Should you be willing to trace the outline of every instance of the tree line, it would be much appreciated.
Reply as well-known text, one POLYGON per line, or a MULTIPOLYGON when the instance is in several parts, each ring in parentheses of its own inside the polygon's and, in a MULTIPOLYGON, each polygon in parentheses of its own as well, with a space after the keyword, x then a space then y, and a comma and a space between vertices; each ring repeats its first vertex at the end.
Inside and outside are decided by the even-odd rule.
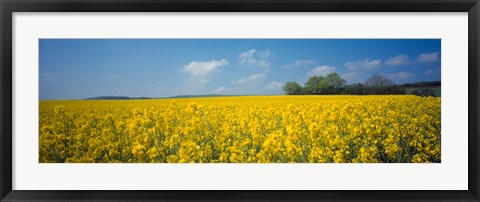
POLYGON ((310 77, 303 87, 296 82, 288 82, 284 85, 283 89, 286 95, 342 95, 340 94, 349 95, 377 95, 400 94, 407 94, 406 88, 416 88, 409 94, 413 94, 421 96, 436 96, 430 87, 435 87, 440 86, 440 81, 430 82, 422 82, 411 84, 396 85, 396 84, 385 76, 380 74, 375 74, 363 83, 356 83, 347 85, 345 80, 336 73, 331 73, 325 76, 316 76, 310 77))

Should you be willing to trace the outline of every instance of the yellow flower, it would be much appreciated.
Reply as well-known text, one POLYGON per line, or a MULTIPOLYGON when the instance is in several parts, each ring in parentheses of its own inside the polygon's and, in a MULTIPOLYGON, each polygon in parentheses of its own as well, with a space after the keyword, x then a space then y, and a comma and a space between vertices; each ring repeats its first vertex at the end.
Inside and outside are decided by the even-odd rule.
POLYGON ((294 163, 353 162, 357 163, 392 162, 441 162, 441 98, 424 97, 406 96, 240 96, 199 98, 99 101, 86 100, 70 101, 40 101, 39 124, 39 162, 149 162, 172 163, 184 162, 209 163, 294 163))

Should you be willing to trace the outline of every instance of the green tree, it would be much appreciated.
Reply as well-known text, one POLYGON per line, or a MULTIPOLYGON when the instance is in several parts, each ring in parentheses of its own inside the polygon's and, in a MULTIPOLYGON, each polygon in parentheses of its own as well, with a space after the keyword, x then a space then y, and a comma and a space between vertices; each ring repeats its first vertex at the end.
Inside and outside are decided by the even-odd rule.
POLYGON ((342 89, 346 84, 346 81, 340 77, 337 73, 331 73, 326 76, 325 80, 328 86, 327 93, 328 94, 340 94, 342 89))
POLYGON ((361 83, 357 83, 355 84, 351 84, 344 87, 344 93, 350 95, 364 95, 365 93, 365 88, 363 84, 361 83))
POLYGON ((324 77, 322 76, 314 76, 310 78, 309 79, 305 84, 305 90, 307 94, 340 94, 342 89, 345 85, 346 81, 340 77, 337 73, 331 73, 324 77))
POLYGON ((288 82, 284 85, 283 89, 286 95, 297 95, 302 94, 303 90, 301 86, 296 82, 288 82))
POLYGON ((305 84, 305 90, 307 94, 324 94, 328 88, 327 81, 326 83, 325 77, 321 76, 312 76, 314 77, 310 77, 308 81, 305 84))

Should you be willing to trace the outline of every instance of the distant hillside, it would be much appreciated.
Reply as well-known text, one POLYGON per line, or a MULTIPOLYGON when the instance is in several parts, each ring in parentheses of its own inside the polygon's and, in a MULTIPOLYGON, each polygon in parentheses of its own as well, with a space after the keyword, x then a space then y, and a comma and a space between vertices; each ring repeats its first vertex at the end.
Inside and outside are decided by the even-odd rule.
POLYGON ((135 97, 119 96, 97 96, 99 97, 87 98, 83 100, 123 100, 140 99, 152 99, 148 97, 135 97))
MULTIPOLYGON (((405 90, 404 94, 415 94, 431 93, 439 98, 441 95, 441 81, 429 81, 427 82, 421 82, 401 84, 402 85, 395 85, 405 90)), ((219 97, 242 96, 247 96, 245 95, 233 95, 211 94, 203 94, 201 95, 180 95, 168 97, 153 98, 147 97, 138 97, 116 96, 100 96, 91 98, 87 98, 83 100, 123 100, 144 99, 158 99, 181 98, 191 98, 214 97, 219 97)))
POLYGON ((409 83, 401 85, 400 86, 404 88, 406 93, 406 94, 425 95, 431 95, 437 97, 441 97, 441 81, 431 81, 429 82, 423 82, 409 83))
POLYGON ((211 97, 218 97, 235 96, 239 96, 237 95, 230 95, 212 94, 205 94, 201 95, 182 95, 167 97, 154 98, 146 97, 138 97, 118 96, 100 96, 96 97, 83 99, 86 100, 123 100, 142 99, 160 99, 179 98, 192 98, 211 97))
POLYGON ((182 95, 167 97, 170 98, 193 98, 208 97, 220 97, 231 96, 229 95, 213 94, 206 94, 202 95, 182 95))
POLYGON ((428 87, 430 88, 441 87, 441 81, 427 81, 429 82, 424 82, 408 83, 400 85, 401 86, 407 88, 424 88, 428 87))

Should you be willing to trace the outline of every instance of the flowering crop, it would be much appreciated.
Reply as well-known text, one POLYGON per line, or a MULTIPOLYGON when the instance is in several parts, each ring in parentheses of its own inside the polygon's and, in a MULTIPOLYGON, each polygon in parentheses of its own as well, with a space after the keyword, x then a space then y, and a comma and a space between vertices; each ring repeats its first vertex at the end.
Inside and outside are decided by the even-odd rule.
POLYGON ((43 163, 52 162, 139 162, 182 163, 186 162, 209 163, 295 163, 307 163, 334 162, 338 163, 361 162, 441 162, 441 98, 409 96, 237 96, 226 97, 138 100, 92 101, 40 101, 39 154, 39 161, 43 163))

